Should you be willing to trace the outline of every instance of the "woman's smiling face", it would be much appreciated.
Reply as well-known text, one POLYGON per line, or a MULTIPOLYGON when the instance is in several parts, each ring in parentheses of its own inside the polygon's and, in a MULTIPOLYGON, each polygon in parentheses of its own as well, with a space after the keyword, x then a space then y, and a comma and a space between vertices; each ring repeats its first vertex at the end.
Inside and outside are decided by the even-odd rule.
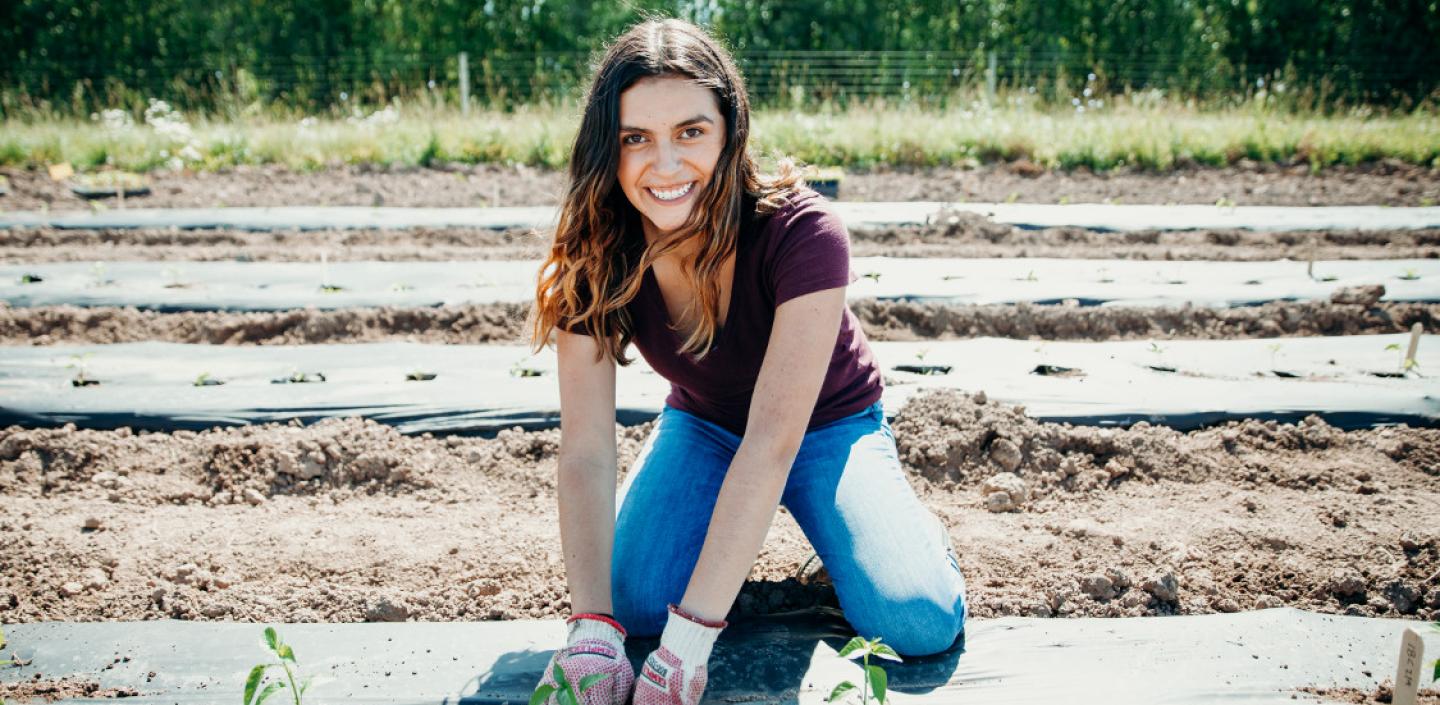
POLYGON ((687 220, 700 192, 708 185, 725 143, 725 122, 714 92, 686 77, 661 76, 642 79, 625 90, 620 96, 620 163, 617 177, 623 192, 642 216, 647 242, 677 228, 687 220))

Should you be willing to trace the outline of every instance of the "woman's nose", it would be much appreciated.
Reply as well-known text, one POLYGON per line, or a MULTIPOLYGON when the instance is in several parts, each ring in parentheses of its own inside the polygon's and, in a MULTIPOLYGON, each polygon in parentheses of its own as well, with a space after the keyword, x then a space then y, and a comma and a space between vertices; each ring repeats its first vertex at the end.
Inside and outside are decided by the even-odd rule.
POLYGON ((662 173, 670 173, 678 170, 680 165, 679 150, 673 143, 665 142, 659 142, 657 150, 657 160, 655 166, 656 170, 662 173))

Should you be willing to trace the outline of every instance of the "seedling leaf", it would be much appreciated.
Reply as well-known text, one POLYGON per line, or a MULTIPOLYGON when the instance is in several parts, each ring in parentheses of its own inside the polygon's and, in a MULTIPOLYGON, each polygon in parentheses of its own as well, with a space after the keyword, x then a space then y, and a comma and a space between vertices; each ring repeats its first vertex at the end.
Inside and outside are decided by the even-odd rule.
POLYGON ((296 661, 292 647, 287 644, 280 644, 277 650, 277 656, 284 660, 288 660, 295 664, 296 661))
POLYGON ((872 652, 876 656, 895 661, 902 661, 898 654, 888 645, 876 643, 872 652))
POLYGON ((314 678, 314 675, 305 679, 302 684, 299 690, 300 694, 302 695, 307 691, 311 684, 314 678))
POLYGON ((0 648, 4 648, 7 644, 7 641, 2 628, 0 630, 0 648))
POLYGON ((865 655, 863 654, 855 654, 856 651, 863 648, 866 644, 863 638, 857 636, 848 642, 838 653, 839 657, 852 658, 865 655))
POLYGON ((555 686, 547 684, 543 684, 537 688, 530 698, 529 705, 541 705, 546 702, 549 697, 557 690, 555 686))
POLYGON ((835 687, 826 699, 826 703, 834 702, 845 695, 848 692, 856 688, 854 684, 848 681, 843 681, 835 687))
POLYGON ((262 664, 254 667, 247 678, 244 691, 244 705, 251 705, 256 690, 263 676, 268 664, 262 664))
POLYGON ((267 647, 272 651, 278 652, 279 639, 277 635, 276 630, 272 627, 267 627, 264 631, 264 640, 267 647))
POLYGON ((284 682, 275 682, 268 685, 261 692, 255 701, 255 705, 262 705, 267 698, 275 692, 285 687, 284 682))
POLYGON ((877 665, 870 665, 865 668, 872 693, 877 701, 883 705, 887 686, 887 676, 885 671, 877 665))
POLYGON ((590 688, 611 675, 604 673, 595 673, 583 677, 579 682, 577 689, 577 695, 582 695, 590 688))
POLYGON ((579 705, 576 697, 572 690, 567 688, 559 691, 557 698, 558 705, 579 705))

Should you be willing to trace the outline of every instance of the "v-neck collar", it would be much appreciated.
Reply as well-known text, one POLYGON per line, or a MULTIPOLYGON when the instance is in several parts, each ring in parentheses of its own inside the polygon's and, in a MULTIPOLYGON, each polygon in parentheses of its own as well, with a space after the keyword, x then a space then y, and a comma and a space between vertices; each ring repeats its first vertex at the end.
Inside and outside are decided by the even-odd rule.
MULTIPOLYGON (((643 285, 651 287, 653 292, 652 305, 655 306, 667 332, 679 344, 683 344, 684 340, 674 326, 664 295, 655 276, 652 265, 645 270, 643 285)), ((725 324, 718 327, 710 349, 712 352, 720 348, 726 331, 733 327, 733 317, 736 312, 736 302, 741 261, 741 254, 738 241, 733 269, 725 324)))

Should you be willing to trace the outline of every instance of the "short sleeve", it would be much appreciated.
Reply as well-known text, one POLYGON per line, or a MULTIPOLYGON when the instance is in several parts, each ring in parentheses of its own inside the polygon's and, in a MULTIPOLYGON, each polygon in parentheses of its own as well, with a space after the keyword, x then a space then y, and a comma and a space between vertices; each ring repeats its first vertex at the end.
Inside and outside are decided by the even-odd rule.
POLYGON ((771 235, 777 239, 770 269, 776 307, 791 299, 817 291, 846 286, 858 279, 851 273, 849 234, 841 218, 822 198, 816 197, 803 200, 792 213, 776 214, 785 216, 778 224, 779 230, 771 235))

